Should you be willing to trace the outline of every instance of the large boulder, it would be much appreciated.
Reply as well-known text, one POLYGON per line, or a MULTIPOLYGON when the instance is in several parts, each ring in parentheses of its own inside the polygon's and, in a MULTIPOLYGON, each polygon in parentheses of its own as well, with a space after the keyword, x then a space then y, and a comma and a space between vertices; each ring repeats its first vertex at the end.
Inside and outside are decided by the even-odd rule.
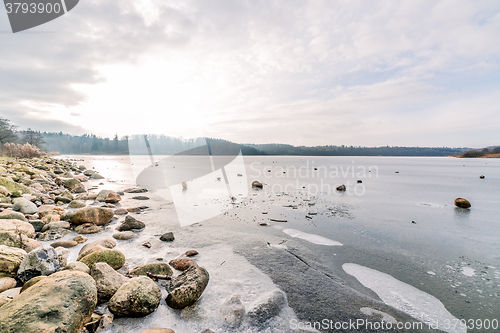
POLYGON ((79 255, 80 255, 94 247, 99 245, 105 248, 111 249, 115 247, 117 245, 116 241, 112 238, 108 237, 104 237, 89 243, 82 247, 80 251, 79 250, 79 255))
POLYGON ((107 302, 116 292, 122 285, 129 281, 129 279, 121 274, 117 273, 113 268, 106 263, 102 262, 98 262, 92 266, 90 274, 94 279, 96 283, 98 299, 98 303, 107 302))
POLYGON ((18 198, 13 200, 14 205, 13 206, 13 210, 21 212, 23 214, 33 214, 37 213, 38 208, 37 207, 34 203, 24 198, 18 198))
POLYGON ((135 267, 130 273, 130 275, 147 275, 147 273, 149 273, 157 275, 162 275, 171 276, 173 273, 171 269, 167 264, 163 263, 149 263, 151 264, 147 264, 135 267))
POLYGON ((145 225, 142 221, 140 221, 129 215, 128 214, 125 218, 124 222, 119 226, 117 228, 118 231, 126 231, 134 229, 142 229, 146 226, 145 225))
POLYGON ((7 219, 5 220, 0 220, 0 232, 4 232, 3 231, 15 233, 20 232, 31 238, 35 237, 35 229, 30 223, 21 221, 16 219, 7 219))
POLYGON ((20 265, 24 258, 28 253, 22 249, 14 247, 4 246, 6 245, 0 245, 0 277, 14 277, 17 275, 17 271, 20 265))
POLYGON ((108 306, 110 311, 116 316, 139 317, 145 316, 155 311, 159 304, 161 299, 161 289, 150 278, 144 277, 136 277, 120 287, 109 301, 108 306))
POLYGON ((110 208, 96 207, 86 207, 77 210, 69 215, 69 220, 72 224, 76 224, 78 225, 86 223, 92 223, 101 226, 106 224, 110 222, 114 215, 114 211, 110 208))
POLYGON ((97 291, 93 279, 86 273, 75 271, 61 271, 50 276, 30 287, 29 292, 23 292, 12 301, 2 306, 0 313, 0 331, 16 333, 33 332, 55 332, 76 333, 80 332, 84 324, 90 317, 97 303, 97 291))
POLYGON ((171 283, 167 287, 168 295, 166 299, 167 305, 175 309, 182 309, 190 305, 191 305, 199 299, 209 282, 209 274, 204 268, 197 266, 192 266, 179 275, 171 279, 171 283))
POLYGON ((85 264, 90 268, 96 263, 100 262, 104 262, 110 265, 114 269, 118 269, 122 267, 125 263, 125 258, 124 254, 116 250, 108 249, 99 249, 77 260, 85 264))
POLYGON ((14 211, 10 209, 6 209, 0 213, 0 219, 14 219, 19 220, 24 222, 28 222, 28 221, 22 213, 14 211))
POLYGON ((22 282, 26 282, 34 277, 43 275, 47 276, 55 272, 60 269, 60 265, 57 252, 51 247, 41 247, 32 251, 25 256, 19 267, 17 274, 18 279, 22 282))
POLYGON ((460 208, 469 208, 471 207, 471 203, 467 200, 463 198, 456 198, 454 202, 455 206, 459 207, 460 208))

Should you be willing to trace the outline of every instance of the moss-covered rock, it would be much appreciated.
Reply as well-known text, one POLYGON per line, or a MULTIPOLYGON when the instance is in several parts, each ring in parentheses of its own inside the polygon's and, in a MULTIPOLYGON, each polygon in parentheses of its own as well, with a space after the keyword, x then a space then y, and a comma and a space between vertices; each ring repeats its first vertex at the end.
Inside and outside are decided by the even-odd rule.
POLYGON ((147 275, 148 272, 152 274, 159 275, 165 275, 170 276, 173 274, 172 270, 167 263, 151 263, 149 264, 143 265, 135 267, 130 273, 130 275, 147 275))
POLYGON ((86 204, 83 202, 78 200, 74 200, 69 203, 68 208, 81 208, 86 207, 86 204))
POLYGON ((31 286, 29 292, 23 292, 12 301, 2 306, 0 313, 0 331, 16 333, 33 332, 59 332, 76 333, 80 332, 84 324, 90 317, 97 303, 97 291, 93 279, 87 274, 77 271, 60 271, 31 286))
POLYGON ((4 245, 6 246, 20 248, 28 252, 29 252, 41 246, 39 242, 26 236, 27 235, 21 234, 21 235, 3 231, 4 232, 0 232, 0 245, 4 245))
POLYGON ((14 219, 19 220, 24 222, 28 222, 28 221, 22 213, 13 211, 14 210, 6 209, 0 213, 0 219, 14 219))
POLYGON ((9 191, 13 193, 16 191, 22 193, 30 194, 32 192, 31 191, 28 187, 23 185, 7 179, 3 177, 0 177, 0 186, 4 187, 9 191))
POLYGON ((116 316, 138 317, 142 317, 154 312, 160 303, 161 295, 161 289, 150 278, 144 277, 138 277, 132 279, 120 287, 109 301, 108 306, 111 312, 116 316))
POLYGON ((78 179, 72 178, 67 180, 63 182, 63 185, 64 187, 72 190, 79 193, 84 192, 85 192, 85 188, 78 179))
POLYGON ((44 276, 37 276, 33 278, 32 278, 24 284, 20 291, 21 293, 30 287, 34 285, 38 282, 48 277, 44 276))
POLYGON ((201 296, 209 281, 209 274, 204 268, 197 266, 191 266, 185 271, 171 280, 171 284, 167 287, 168 295, 166 299, 167 305, 175 309, 182 309, 196 302, 201 296))
POLYGON ((125 258, 124 254, 119 251, 110 249, 100 249, 93 252, 77 260, 85 264, 90 268, 97 262, 105 262, 114 269, 118 269, 122 267, 125 263, 126 258, 125 258))

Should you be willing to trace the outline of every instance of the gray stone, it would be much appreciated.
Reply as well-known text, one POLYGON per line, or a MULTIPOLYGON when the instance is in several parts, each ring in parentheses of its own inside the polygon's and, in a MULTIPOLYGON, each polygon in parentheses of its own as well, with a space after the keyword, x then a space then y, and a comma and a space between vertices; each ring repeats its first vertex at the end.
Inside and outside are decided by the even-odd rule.
POLYGON ((52 247, 41 247, 34 250, 27 254, 21 263, 18 270, 17 275, 18 279, 24 283, 34 277, 42 275, 47 276, 59 270, 60 266, 57 253, 52 247))
POLYGON ((209 281, 209 274, 204 268, 197 266, 192 266, 179 275, 171 279, 171 283, 166 288, 169 294, 166 299, 167 305, 175 309, 182 309, 196 302, 201 296, 209 281))
POLYGON ((96 284, 98 299, 98 303, 106 302, 110 300, 110 299, 122 285, 129 281, 130 279, 118 273, 110 266, 106 263, 102 262, 98 262, 91 267, 90 274, 94 279, 96 284))

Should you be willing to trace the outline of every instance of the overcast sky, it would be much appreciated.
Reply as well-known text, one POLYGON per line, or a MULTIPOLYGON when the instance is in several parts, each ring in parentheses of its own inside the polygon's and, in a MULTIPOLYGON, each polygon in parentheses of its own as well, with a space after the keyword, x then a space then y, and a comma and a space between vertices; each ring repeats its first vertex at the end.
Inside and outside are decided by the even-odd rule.
POLYGON ((289 1, 247 1, 83 0, 69 13, 53 21, 22 33, 11 34, 5 8, 0 8, 0 113, 22 129, 29 128, 45 131, 61 131, 73 134, 92 133, 104 136, 151 133, 188 137, 205 136, 222 138, 242 143, 288 143, 296 145, 341 145, 458 146, 479 147, 500 144, 500 1, 433 0, 427 1, 289 1))

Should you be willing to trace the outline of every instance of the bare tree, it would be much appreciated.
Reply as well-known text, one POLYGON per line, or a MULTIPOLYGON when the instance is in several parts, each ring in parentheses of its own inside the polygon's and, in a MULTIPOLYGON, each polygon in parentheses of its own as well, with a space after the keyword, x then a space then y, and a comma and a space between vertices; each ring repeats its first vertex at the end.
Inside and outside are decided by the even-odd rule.
POLYGON ((11 124, 10 125, 10 120, 6 119, 7 118, 0 117, 0 143, 4 143, 11 142, 15 141, 17 139, 16 132, 16 127, 18 127, 11 124))
POLYGON ((40 148, 41 145, 45 143, 45 141, 43 135, 39 132, 31 130, 31 128, 27 128, 29 129, 25 131, 23 131, 23 137, 22 141, 28 143, 33 146, 35 146, 40 148))

